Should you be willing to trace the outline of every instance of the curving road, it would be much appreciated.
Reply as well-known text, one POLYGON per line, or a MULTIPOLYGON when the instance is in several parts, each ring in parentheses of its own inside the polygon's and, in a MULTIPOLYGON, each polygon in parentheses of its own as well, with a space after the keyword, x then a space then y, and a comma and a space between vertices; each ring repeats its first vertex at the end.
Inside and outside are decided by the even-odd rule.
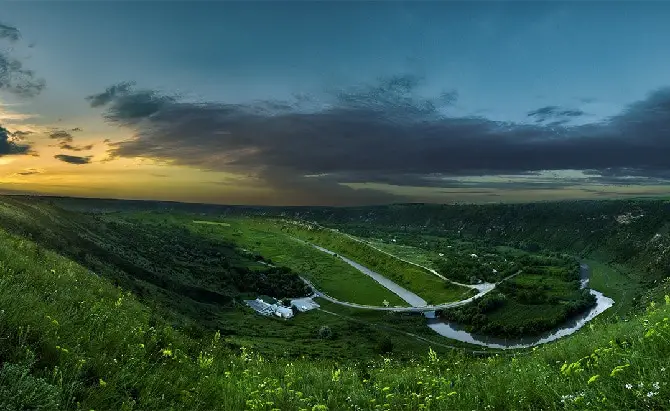
POLYGON ((371 248, 383 253, 396 259, 423 269, 444 280, 453 284, 472 289, 476 289, 480 292, 489 291, 495 287, 494 283, 468 284, 460 283, 452 280, 440 274, 435 270, 392 254, 371 244, 371 243, 348 234, 339 232, 338 233, 347 237, 353 240, 364 244, 371 248))
POLYGON ((319 297, 337 304, 354 308, 356 308, 382 311, 405 312, 427 312, 442 309, 460 306, 468 303, 482 297, 487 293, 494 289, 495 287, 489 289, 474 296, 464 300, 436 305, 415 306, 407 307, 389 307, 365 305, 347 302, 336 299, 316 289, 310 281, 303 277, 300 278, 311 288, 314 293, 312 297, 319 297))
MULTIPOLYGON (((388 307, 365 305, 342 301, 334 298, 318 290, 310 281, 303 277, 300 278, 312 289, 315 297, 319 297, 334 303, 348 307, 381 311, 406 312, 428 312, 448 308, 462 306, 482 297, 491 291, 495 289, 496 285, 520 273, 520 271, 505 278, 496 283, 488 283, 480 284, 476 287, 471 285, 463 285, 478 290, 478 294, 463 300, 435 305, 427 305, 423 299, 398 285, 383 276, 332 251, 317 245, 309 243, 299 239, 295 239, 301 242, 308 244, 323 252, 337 256, 360 271, 369 276, 386 288, 398 295, 412 306, 408 307, 388 307)), ((403 261, 428 270, 443 278, 445 278, 434 271, 420 265, 401 259, 403 261)), ((400 259, 400 258, 389 253, 379 250, 392 257, 400 259)))

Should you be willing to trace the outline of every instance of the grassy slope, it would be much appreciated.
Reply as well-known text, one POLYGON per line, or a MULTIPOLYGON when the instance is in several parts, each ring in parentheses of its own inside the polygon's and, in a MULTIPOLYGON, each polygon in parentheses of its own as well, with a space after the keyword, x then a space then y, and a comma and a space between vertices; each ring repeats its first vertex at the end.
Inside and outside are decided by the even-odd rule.
POLYGON ((286 229, 290 234, 302 239, 309 241, 338 253, 381 274, 420 296, 430 304, 437 304, 460 300, 473 295, 470 289, 449 283, 421 268, 389 256, 363 243, 329 230, 307 230, 294 225, 286 225, 286 229))
MULTIPOLYGON (((346 358, 365 358, 378 355, 380 343, 389 338, 394 340, 394 354, 408 357, 425 348, 425 343, 395 332, 366 327, 353 327, 348 320, 323 313, 313 312, 300 316, 293 321, 262 318, 237 300, 221 304, 192 299, 199 296, 180 293, 191 291, 180 282, 173 287, 160 287, 137 276, 147 272, 136 267, 137 262, 132 256, 139 254, 155 267, 175 268, 172 249, 194 251, 203 240, 192 242, 193 237, 182 231, 184 221, 192 222, 192 218, 185 220, 183 215, 126 213, 92 216, 66 212, 37 201, 18 201, 1 198, 0 203, 0 226, 10 228, 14 231, 38 239, 42 247, 64 253, 91 271, 136 294, 141 301, 150 307, 154 316, 160 318, 194 337, 199 337, 219 329, 223 337, 233 345, 245 344, 268 356, 346 358), (318 330, 323 325, 330 327, 336 336, 332 341, 318 338, 318 330), (81 239, 81 234, 93 237, 110 250, 104 252, 81 239), (146 235, 155 235, 170 243, 158 247, 155 241, 137 242, 146 235), (118 232, 110 228, 107 219, 119 225, 133 227, 130 231, 118 232), (176 220, 175 226, 163 223, 164 218, 176 220), (125 254, 127 248, 132 248, 132 255, 125 254), (151 249, 161 250, 157 257, 151 249), (145 225, 137 220, 147 220, 145 225)), ((155 268, 151 271, 162 276, 156 280, 164 279, 198 281, 192 274, 205 270, 215 274, 220 267, 217 259, 208 259, 195 256, 189 260, 195 265, 185 267, 179 273, 188 277, 169 276, 170 271, 155 268)), ((231 249, 220 239, 214 243, 223 245, 218 249, 231 264, 240 265, 254 264, 259 268, 266 267, 231 249)), ((315 258, 327 257, 328 262, 338 260, 319 252, 315 258)), ((416 317, 413 328, 421 326, 425 321, 416 317)), ((209 226, 217 232, 226 227, 209 226)), ((366 280, 373 281, 354 270, 353 275, 360 275, 366 280)), ((340 272, 331 268, 329 272, 335 275, 340 272)), ((237 297, 253 298, 252 294, 237 297)), ((345 270, 352 268, 342 263, 345 270)))
POLYGON ((382 250, 406 260, 429 268, 435 269, 433 261, 440 256, 438 253, 420 249, 416 247, 402 245, 376 240, 367 240, 372 245, 382 250))
POLYGON ((370 278, 338 258, 329 255, 293 239, 277 229, 272 223, 254 219, 230 219, 227 223, 231 226, 213 230, 204 230, 200 227, 192 227, 199 233, 216 237, 224 238, 271 259, 276 263, 289 267, 309 279, 320 290, 333 297, 344 301, 362 304, 381 306, 383 301, 387 300, 392 305, 408 306, 405 302, 396 295, 386 289, 370 278))
POLYGON ((4 407, 43 409, 182 409, 186 410, 277 409, 439 409, 552 409, 556 408, 615 409, 658 409, 667 407, 670 396, 666 370, 670 369, 670 296, 630 322, 611 323, 608 319, 599 320, 570 338, 516 357, 495 356, 487 359, 470 358, 458 352, 427 356, 415 363, 400 363, 393 359, 343 363, 326 360, 267 360, 245 350, 237 353, 226 348, 225 343, 211 335, 194 340, 158 320, 131 296, 67 259, 0 231, 0 358, 5 365, 0 375, 0 393, 20 393, 14 396, 4 395, 0 401, 4 407), (16 379, 13 366, 30 372, 16 379))

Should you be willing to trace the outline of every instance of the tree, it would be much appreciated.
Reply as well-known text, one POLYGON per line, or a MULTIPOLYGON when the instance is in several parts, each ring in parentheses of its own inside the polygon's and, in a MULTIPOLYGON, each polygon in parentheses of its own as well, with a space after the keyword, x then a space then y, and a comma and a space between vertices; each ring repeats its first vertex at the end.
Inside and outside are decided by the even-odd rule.
POLYGON ((325 325, 320 327, 318 333, 318 337, 321 339, 330 339, 333 337, 333 333, 330 327, 325 325))
POLYGON ((390 338, 388 337, 384 337, 377 345, 377 351, 382 354, 387 354, 393 351, 394 345, 390 338))

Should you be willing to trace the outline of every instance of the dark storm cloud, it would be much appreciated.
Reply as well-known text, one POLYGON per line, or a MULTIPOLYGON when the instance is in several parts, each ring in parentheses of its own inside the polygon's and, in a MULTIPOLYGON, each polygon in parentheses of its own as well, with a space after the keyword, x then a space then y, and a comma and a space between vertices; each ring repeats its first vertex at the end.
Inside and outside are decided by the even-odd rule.
POLYGON ((406 186, 451 189, 485 189, 508 190, 539 190, 555 188, 565 188, 583 184, 584 180, 564 178, 559 181, 538 178, 525 181, 518 180, 519 177, 538 175, 535 173, 523 173, 494 181, 476 181, 460 179, 456 177, 447 177, 439 175, 411 174, 385 174, 363 173, 358 174, 348 173, 339 173, 327 175, 310 177, 322 181, 350 183, 363 183, 372 182, 398 186, 406 186))
POLYGON ((533 117, 537 123, 549 120, 553 120, 553 123, 558 123, 562 124, 568 122, 570 118, 582 116, 586 114, 582 111, 577 109, 567 109, 556 106, 545 106, 527 113, 527 117, 533 117))
POLYGON ((20 38, 20 34, 19 30, 15 27, 9 26, 0 22, 0 39, 6 39, 12 42, 17 42, 20 38))
MULTIPOLYGON (((373 85, 338 91, 324 108, 316 109, 299 101, 254 103, 245 105, 210 102, 188 102, 149 90, 135 90, 131 83, 122 83, 88 99, 92 107, 105 107, 104 116, 108 122, 134 130, 135 138, 110 144, 111 157, 145 157, 206 170, 240 171, 249 172, 278 188, 306 193, 315 189, 314 195, 338 195, 336 182, 347 182, 347 176, 356 176, 356 181, 391 183, 393 179, 415 178, 413 184, 426 180, 425 175, 457 176, 491 174, 516 174, 548 170, 629 168, 651 173, 669 169, 670 147, 670 89, 657 90, 645 99, 629 106, 621 113, 602 122, 578 126, 568 126, 560 120, 585 115, 581 111, 551 106, 543 107, 528 113, 530 117, 553 121, 552 125, 499 122, 480 117, 446 117, 439 108, 447 106, 442 96, 432 99, 418 97, 415 92, 421 80, 412 76, 396 76, 373 85), (306 177, 325 174, 330 176, 306 177)), ((354 190, 341 195, 363 194, 363 190, 354 190)))
MULTIPOLYGON (((24 67, 23 63, 12 55, 11 50, 4 50, 0 49, 0 91, 4 90, 20 96, 31 97, 37 95, 44 89, 45 85, 44 80, 37 78, 33 71, 24 67)), ((1 23, 0 24, 0 39, 14 43, 20 40, 20 33, 17 28, 1 23)))
POLYGON ((91 162, 92 157, 90 156, 83 157, 81 156, 75 156, 71 155, 59 154, 60 155, 55 155, 54 158, 64 162, 77 165, 88 164, 91 162))
POLYGON ((32 151, 30 145, 24 144, 19 144, 15 141, 21 139, 12 133, 11 133, 4 127, 0 124, 0 156, 16 154, 28 154, 32 151))

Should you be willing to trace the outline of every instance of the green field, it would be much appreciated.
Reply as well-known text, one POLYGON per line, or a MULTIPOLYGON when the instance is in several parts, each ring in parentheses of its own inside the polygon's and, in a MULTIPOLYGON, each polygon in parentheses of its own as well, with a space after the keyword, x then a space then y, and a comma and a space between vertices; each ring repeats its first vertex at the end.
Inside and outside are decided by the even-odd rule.
POLYGON ((373 246, 393 255, 422 266, 435 269, 433 262, 439 256, 437 252, 432 252, 415 247, 403 245, 376 240, 366 240, 373 246))
POLYGON ((324 229, 307 230, 300 225, 285 222, 282 227, 284 231, 294 236, 321 246, 338 253, 383 275, 399 285, 420 296, 430 304, 438 304, 461 300, 472 296, 475 292, 471 289, 453 284, 445 281, 424 269, 390 256, 371 247, 364 243, 330 230, 324 229))
POLYGON ((407 306, 407 303, 369 277, 338 258, 322 252, 310 246, 300 242, 280 231, 273 222, 256 219, 229 219, 225 228, 217 230, 202 230, 198 227, 191 227, 201 234, 234 242, 240 246, 267 257, 278 264, 286 266, 308 279, 321 291, 332 297, 343 301, 367 305, 381 306, 384 300, 388 301, 391 306, 407 306))

